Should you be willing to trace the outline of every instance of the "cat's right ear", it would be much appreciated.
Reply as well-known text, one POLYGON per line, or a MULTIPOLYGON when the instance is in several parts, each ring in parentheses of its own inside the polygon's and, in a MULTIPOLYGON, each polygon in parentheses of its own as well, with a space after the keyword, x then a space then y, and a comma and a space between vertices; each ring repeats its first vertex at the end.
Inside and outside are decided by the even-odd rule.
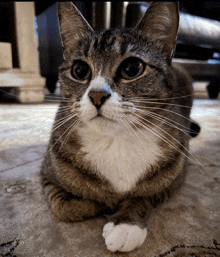
POLYGON ((71 54, 71 50, 75 47, 76 47, 78 41, 82 38, 89 32, 93 31, 93 30, 89 24, 85 19, 80 12, 72 3, 73 2, 57 2, 57 7, 59 23, 60 32, 63 48, 64 59, 66 60, 69 54, 70 55, 71 54))
POLYGON ((166 54, 169 60, 173 56, 176 44, 178 30, 179 24, 179 6, 178 2, 152 2, 144 15, 140 21, 134 29, 145 35, 152 40, 159 41, 161 42, 162 48, 166 54))

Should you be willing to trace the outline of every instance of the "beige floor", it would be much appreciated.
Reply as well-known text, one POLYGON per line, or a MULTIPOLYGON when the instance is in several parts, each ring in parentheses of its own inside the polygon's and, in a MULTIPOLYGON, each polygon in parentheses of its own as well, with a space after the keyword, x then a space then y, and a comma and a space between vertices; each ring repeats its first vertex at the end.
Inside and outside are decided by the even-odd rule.
POLYGON ((198 137, 191 140, 190 151, 197 160, 197 164, 191 162, 185 185, 179 194, 153 214, 148 225, 148 236, 146 241, 140 249, 127 254, 110 253, 105 248, 104 241, 101 235, 102 229, 105 222, 104 217, 79 223, 67 224, 55 220, 48 209, 43 199, 39 182, 39 170, 43 154, 46 150, 49 135, 57 105, 48 103, 33 105, 7 104, 0 104, 0 219, 0 256, 35 257, 49 256, 74 257, 131 256, 137 257, 192 256, 220 256, 220 130, 220 100, 196 99, 194 103, 192 118, 200 123, 202 130, 198 137))

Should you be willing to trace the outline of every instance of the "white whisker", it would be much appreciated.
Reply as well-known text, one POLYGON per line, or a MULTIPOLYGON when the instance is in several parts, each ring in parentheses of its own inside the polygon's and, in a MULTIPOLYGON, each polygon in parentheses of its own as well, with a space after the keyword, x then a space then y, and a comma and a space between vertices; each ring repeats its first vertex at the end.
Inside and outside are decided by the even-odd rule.
MULTIPOLYGON (((72 126, 79 120, 77 119, 73 124, 73 125, 72 125, 64 131, 56 141, 50 148, 50 150, 49 148, 46 154, 46 155, 51 151, 52 151, 53 148, 57 143, 65 134, 66 133, 67 133, 69 129, 71 129, 72 126)), ((64 122, 62 122, 64 123, 59 126, 61 126, 66 123, 66 122, 72 118, 73 117, 70 118, 64 122)))
POLYGON ((159 114, 148 111, 144 111, 140 109, 136 108, 133 109, 143 114, 156 119, 157 120, 163 122, 163 123, 168 125, 181 131, 185 134, 190 137, 189 133, 191 132, 191 129, 177 122, 170 119, 159 114), (185 129, 182 129, 174 125, 175 124, 181 127, 185 129), (172 124, 173 122, 174 124, 172 124))
POLYGON ((159 135, 157 130, 148 125, 138 118, 137 119, 135 122, 136 122, 144 128, 148 130, 159 138, 163 141, 170 145, 172 147, 180 153, 184 155, 187 158, 193 162, 194 160, 190 158, 185 154, 171 142, 163 135, 160 133, 159 135))
MULTIPOLYGON (((138 128, 135 124, 129 117, 127 117, 129 116, 124 114, 125 117, 136 129, 137 130, 143 135, 146 137, 148 136, 144 133, 143 132, 143 131, 138 128)), ((144 148, 145 150, 145 146, 142 141, 139 137, 135 131, 132 127, 131 125, 130 127, 134 133, 137 137, 139 141, 142 145, 144 148)), ((159 149, 161 153, 162 155, 162 153, 161 149, 159 149)), ((129 126, 129 123, 128 124, 129 126)))
POLYGON ((163 102, 149 101, 146 99, 144 100, 134 100, 130 101, 132 102, 136 103, 134 102, 140 103, 153 104, 158 105, 156 104, 161 105, 165 105, 174 106, 187 108, 191 109, 191 106, 182 105, 178 104, 170 103, 165 102, 165 103, 163 102))
MULTIPOLYGON (((191 154, 187 148, 183 145, 175 138, 169 134, 169 133, 162 129, 158 126, 157 126, 153 123, 144 118, 136 113, 133 114, 137 116, 138 116, 138 117, 154 126, 159 129, 164 133, 168 135, 170 137, 182 147, 183 147, 183 148, 192 158, 192 159, 184 153, 177 148, 172 142, 169 142, 170 145, 174 147, 174 148, 188 159, 193 163, 195 164, 199 164, 203 169, 205 169, 204 167, 195 156, 191 154)), ((138 120, 140 121, 139 118, 138 120)), ((153 129, 152 127, 151 129, 153 129)))
POLYGON ((158 99, 152 98, 147 98, 147 96, 143 97, 145 96, 139 97, 134 97, 124 98, 128 100, 136 99, 134 100, 138 99, 136 100, 141 99, 146 100, 146 99, 151 101, 166 100, 178 99, 183 98, 192 97, 200 93, 195 93, 191 94, 182 96, 171 97, 158 99))
POLYGON ((161 110, 169 112, 177 115, 191 122, 192 121, 188 118, 174 111, 172 111, 168 109, 164 109, 157 107, 150 107, 136 106, 137 107, 143 109, 148 109, 161 110))
POLYGON ((59 128, 59 127, 63 125, 68 121, 78 115, 76 114, 69 114, 69 115, 62 118, 58 120, 59 121, 55 123, 54 126, 53 130, 50 132, 53 132, 59 128))
POLYGON ((77 119, 70 127, 70 128, 67 129, 66 132, 69 130, 69 131, 62 143, 58 152, 57 151, 57 155, 63 146, 68 140, 70 136, 76 128, 77 128, 81 121, 79 120, 81 119, 77 119))

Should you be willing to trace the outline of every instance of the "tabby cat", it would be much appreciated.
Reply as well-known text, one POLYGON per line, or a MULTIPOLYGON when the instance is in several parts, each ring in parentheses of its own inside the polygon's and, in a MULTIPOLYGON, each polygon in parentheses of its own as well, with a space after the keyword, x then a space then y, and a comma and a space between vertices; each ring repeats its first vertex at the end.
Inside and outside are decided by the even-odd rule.
POLYGON ((172 58, 175 48, 179 22, 178 2, 153 2, 135 28, 123 29, 94 31, 77 9, 71 2, 59 2, 58 7, 58 14, 64 57, 64 61, 59 70, 59 76, 62 92, 62 99, 54 123, 48 149, 41 168, 41 175, 44 194, 53 212, 60 220, 68 222, 79 221, 106 214, 107 220, 103 230, 103 235, 107 249, 113 252, 117 251, 128 252, 140 246, 145 241, 147 234, 147 223, 153 209, 181 187, 186 172, 189 140, 190 136, 190 112, 193 92, 190 79, 183 69, 172 65, 172 58))

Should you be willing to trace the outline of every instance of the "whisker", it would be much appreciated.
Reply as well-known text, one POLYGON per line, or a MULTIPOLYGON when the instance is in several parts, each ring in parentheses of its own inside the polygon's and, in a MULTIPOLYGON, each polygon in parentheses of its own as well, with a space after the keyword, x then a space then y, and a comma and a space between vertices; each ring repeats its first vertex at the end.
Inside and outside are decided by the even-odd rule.
MULTIPOLYGON (((137 107, 144 109, 148 109, 161 110, 169 112, 177 115, 191 122, 192 121, 188 118, 176 112, 172 111, 168 109, 165 109, 157 107, 148 107, 138 106, 137 104, 137 107)), ((131 109, 133 108, 132 106, 131 109)))
MULTIPOLYGON (((147 137, 147 135, 143 133, 143 131, 137 127, 133 121, 127 116, 129 115, 125 115, 124 113, 124 115, 127 119, 140 133, 146 137, 147 137)), ((132 127, 133 126, 130 126, 132 130, 137 137, 140 142, 144 148, 145 149, 146 149, 144 143, 143 142, 139 137, 135 131, 132 127)), ((159 149, 162 154, 162 151, 159 147, 159 149)), ((129 123, 128 124, 129 126, 129 123)))
MULTIPOLYGON (((73 116, 73 114, 68 115, 64 119, 63 117, 59 120, 57 121, 56 126, 53 130, 52 129, 52 124, 54 120, 56 114, 55 113, 49 113, 41 115, 36 115, 33 117, 31 119, 32 122, 30 123, 30 118, 25 117, 23 118, 19 118, 18 122, 13 122, 14 126, 16 126, 16 131, 20 131, 20 135, 24 129, 29 129, 29 127, 33 127, 30 132, 32 136, 31 142, 33 143, 37 142, 42 139, 45 138, 49 137, 49 131, 54 130, 58 128, 60 124, 61 126, 63 121, 63 120, 71 116, 73 116), (20 122, 28 122, 27 124, 28 126, 23 127, 25 126, 20 122), (39 124, 38 120, 40 117, 41 122, 39 124)), ((22 139, 23 138, 19 139, 19 134, 16 138, 16 144, 19 144, 21 141, 22 143, 22 139)), ((26 142, 28 139, 28 137, 26 137, 26 142)), ((7 121, 4 122, 7 123, 7 121)), ((15 141, 12 139, 11 139, 11 140, 15 141)))
MULTIPOLYGON (((48 114, 40 115, 36 115, 31 118, 31 120, 32 120, 45 117, 45 118, 49 117, 49 119, 52 115, 55 116, 55 113, 50 113, 48 114)), ((22 122, 25 121, 30 121, 30 118, 28 117, 22 117, 16 122, 20 123, 22 120, 22 122)), ((9 122, 7 121, 2 121, 2 124, 7 123, 9 122)))
POLYGON ((69 131, 62 143, 58 152, 56 153, 58 154, 63 146, 68 140, 70 136, 76 128, 77 128, 81 121, 82 120, 78 119, 70 126, 71 127, 66 130, 66 131, 70 130, 69 131))
POLYGON ((186 135, 191 138, 190 134, 189 136, 189 130, 190 132, 189 128, 187 131, 186 129, 184 130, 180 128, 179 128, 173 124, 162 118, 157 116, 158 115, 155 115, 151 113, 149 113, 148 116, 153 118, 161 122, 162 123, 163 123, 173 128, 177 129, 182 132, 186 135))
POLYGON ((148 111, 147 112, 139 109, 137 108, 133 108, 137 111, 153 118, 157 119, 157 120, 162 122, 168 125, 181 131, 191 138, 192 137, 188 134, 193 131, 189 128, 177 122, 170 119, 159 114, 148 111), (183 128, 185 129, 183 129, 179 128, 173 124, 171 123, 174 123, 183 128))
MULTIPOLYGON (((48 150, 46 154, 46 155, 50 152, 51 152, 53 148, 57 143, 64 135, 66 132, 67 134, 67 131, 72 127, 70 127, 66 129, 56 141, 48 150)), ((70 118, 62 123, 59 127, 66 123, 66 122, 72 118, 74 117, 70 117, 70 118)), ((78 118, 74 123, 74 125, 76 121, 77 123, 78 118)))
POLYGON ((14 108, 19 107, 19 111, 33 108, 38 107, 36 108, 48 109, 52 109, 57 107, 58 105, 59 107, 59 103, 43 103, 45 102, 39 103, 25 103, 27 104, 13 102, 5 104, 0 102, 1 106, 4 108, 6 108, 6 106, 14 107, 16 107, 14 108))
POLYGON ((128 116, 129 115, 124 114, 123 115, 125 119, 123 119, 121 120, 125 123, 123 124, 127 124, 127 127, 132 130, 132 131, 138 139, 140 142, 144 147, 145 149, 145 146, 142 141, 137 134, 130 124, 126 121, 126 119, 138 130, 137 126, 134 124, 128 116))
POLYGON ((69 115, 62 118, 57 121, 59 122, 55 122, 54 127, 51 132, 52 133, 53 132, 63 125, 68 121, 78 115, 76 114, 69 114, 69 115))
MULTIPOLYGON (((16 132, 12 136, 8 137, 10 138, 2 139, 3 146, 4 144, 4 140, 6 140, 7 144, 8 145, 12 143, 18 145, 23 142, 25 142, 25 144, 31 143, 32 144, 39 143, 40 139, 47 138, 47 136, 49 140, 49 134, 50 134, 49 130, 51 130, 52 125, 51 127, 50 123, 46 123, 48 124, 44 124, 44 126, 40 125, 36 126, 33 128, 31 128, 31 134, 27 134, 26 136, 27 130, 27 128, 25 127, 16 128, 16 132), (40 129, 40 135, 39 132, 39 127, 40 129), (50 129, 45 129, 48 128, 50 129)), ((29 127, 28 129, 30 129, 29 127)))
MULTIPOLYGON (((51 114, 39 115, 35 116, 31 119, 32 121, 39 118, 43 118, 47 121, 53 122, 51 121, 53 121, 55 117, 55 113, 49 113, 51 114)), ((43 132, 44 128, 48 127, 48 123, 42 122, 34 124, 34 127, 31 132, 33 134, 40 129, 41 129, 43 132)), ((24 117, 26 118, 19 118, 19 121, 18 122, 20 126, 20 122, 30 121, 30 118, 24 117)), ((21 124, 20 128, 18 125, 17 130, 22 129, 23 129, 23 125, 21 124)), ((61 118, 63 119, 59 119, 62 120, 66 118, 61 118)), ((19 141, 16 142, 19 143, 19 141)), ((40 138, 42 138, 41 136, 40 138)), ((39 140, 39 137, 38 138, 39 140)))
POLYGON ((161 105, 162 103, 162 105, 166 104, 165 105, 173 106, 182 107, 186 108, 191 109, 191 106, 182 105, 171 103, 164 102, 166 103, 159 102, 149 101, 145 99, 146 100, 134 100, 130 101, 135 103, 136 102, 140 103, 153 104, 151 103, 161 105))
POLYGON ((59 113, 60 114, 65 113, 69 111, 72 112, 72 107, 59 107, 58 111, 59 113))
POLYGON ((206 169, 204 167, 195 156, 191 154, 187 148, 183 145, 175 138, 169 134, 169 133, 162 129, 158 126, 147 120, 141 116, 135 113, 133 113, 145 121, 153 125, 159 129, 170 137, 180 145, 192 158, 192 159, 177 148, 174 146, 172 142, 170 142, 168 143, 172 143, 173 147, 183 155, 195 164, 199 164, 205 171, 206 169))
MULTIPOLYGON (((66 98, 62 96, 55 96, 45 95, 45 99, 43 100, 47 101, 52 102, 56 101, 59 102, 62 100, 64 102, 69 102, 76 101, 76 98, 66 98)), ((5 93, 5 94, 16 98, 16 95, 14 93, 8 92, 2 89, 0 89, 1 92, 5 93)))
MULTIPOLYGON (((183 98, 191 97, 196 95, 200 93, 195 93, 191 94, 182 96, 171 97, 158 99, 152 98, 147 98, 147 99, 151 101, 166 100, 178 99, 183 98)), ((130 100, 133 99, 141 99, 146 100, 146 99, 147 95, 146 97, 142 96, 143 97, 133 97, 123 98, 126 99, 130 100)))
POLYGON ((161 134, 162 133, 158 134, 158 131, 157 131, 153 128, 148 125, 139 119, 137 118, 135 122, 136 122, 143 127, 143 128, 148 130, 155 135, 168 144, 180 153, 184 155, 186 157, 193 162, 195 160, 191 160, 191 158, 190 158, 185 154, 171 142, 163 135, 161 134))
POLYGON ((73 99, 66 99, 60 98, 62 99, 57 100, 59 99, 52 100, 54 99, 46 99, 46 102, 55 102, 56 101, 58 103, 62 102, 67 103, 73 103, 76 101, 73 99))

